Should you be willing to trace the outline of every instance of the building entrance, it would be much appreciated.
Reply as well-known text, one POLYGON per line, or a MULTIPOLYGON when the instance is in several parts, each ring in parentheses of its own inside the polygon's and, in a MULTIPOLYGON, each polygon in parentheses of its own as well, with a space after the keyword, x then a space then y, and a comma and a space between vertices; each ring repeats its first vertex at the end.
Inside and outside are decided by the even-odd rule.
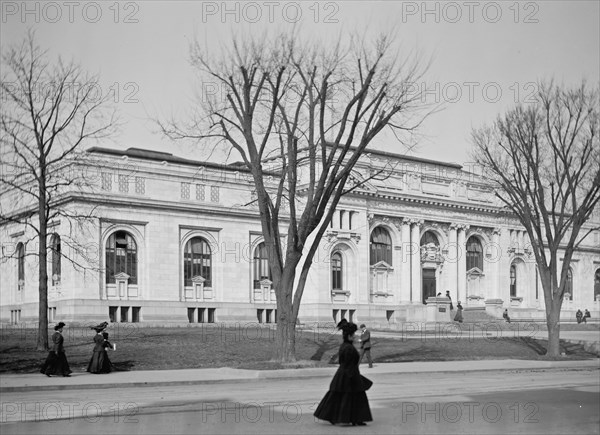
POLYGON ((423 303, 426 303, 427 298, 436 296, 436 269, 430 268, 423 268, 422 271, 422 287, 423 303))

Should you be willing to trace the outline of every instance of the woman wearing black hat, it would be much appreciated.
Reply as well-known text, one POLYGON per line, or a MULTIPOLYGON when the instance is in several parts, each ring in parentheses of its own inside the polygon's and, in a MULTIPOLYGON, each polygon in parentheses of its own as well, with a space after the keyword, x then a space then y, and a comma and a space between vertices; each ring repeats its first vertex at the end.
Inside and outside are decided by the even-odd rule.
POLYGON ((95 345, 93 350, 93 354, 87 368, 88 372, 96 374, 105 373, 110 373, 112 370, 112 364, 109 359, 107 351, 107 347, 113 347, 108 340, 108 333, 104 332, 104 330, 109 323, 105 322, 92 328, 98 333, 94 337, 94 341, 95 345))
POLYGON ((353 345, 354 335, 357 329, 356 325, 343 319, 338 325, 338 329, 342 329, 343 337, 343 342, 339 350, 339 367, 331 382, 329 390, 318 406, 314 414, 319 419, 328 421, 332 424, 341 423, 348 423, 354 425, 364 425, 368 421, 373 421, 366 393, 373 383, 360 374, 358 364, 360 355, 353 345))
POLYGON ((52 337, 53 347, 50 351, 47 358, 40 371, 49 377, 53 375, 61 375, 68 378, 72 372, 69 366, 64 349, 64 338, 62 335, 63 326, 67 326, 62 322, 60 322, 54 327, 55 331, 52 337))

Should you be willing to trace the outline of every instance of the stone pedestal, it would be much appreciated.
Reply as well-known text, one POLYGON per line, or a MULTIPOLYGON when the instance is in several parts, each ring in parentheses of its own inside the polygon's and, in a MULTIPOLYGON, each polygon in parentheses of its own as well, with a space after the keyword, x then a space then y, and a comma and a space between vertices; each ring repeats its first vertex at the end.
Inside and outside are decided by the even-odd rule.
POLYGON ((503 299, 486 299, 485 302, 485 309, 486 313, 496 318, 502 319, 503 307, 503 299))
POLYGON ((427 304, 425 307, 426 311, 426 316, 427 322, 451 322, 452 318, 450 310, 450 300, 445 297, 431 297, 426 300, 427 304))

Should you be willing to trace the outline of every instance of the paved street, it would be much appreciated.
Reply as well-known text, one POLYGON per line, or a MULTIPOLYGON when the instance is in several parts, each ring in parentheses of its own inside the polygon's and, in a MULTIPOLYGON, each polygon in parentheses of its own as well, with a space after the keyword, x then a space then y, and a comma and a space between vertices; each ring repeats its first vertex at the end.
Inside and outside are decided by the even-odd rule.
MULTIPOLYGON (((2 394, 2 434, 72 434, 119 433, 144 434, 175 433, 228 434, 232 433, 293 434, 316 433, 339 434, 353 432, 368 434, 424 433, 501 434, 512 433, 549 434, 600 433, 600 377, 597 365, 572 369, 558 368, 470 371, 427 371, 411 373, 391 373, 379 367, 373 369, 363 368, 362 372, 375 382, 368 394, 375 420, 367 426, 358 428, 340 427, 314 420, 312 413, 328 386, 330 377, 322 375, 295 379, 229 380, 217 383, 193 385, 170 385, 122 388, 59 389, 44 391, 15 391, 2 394)), ((465 362, 465 369, 475 367, 476 362, 465 362)))

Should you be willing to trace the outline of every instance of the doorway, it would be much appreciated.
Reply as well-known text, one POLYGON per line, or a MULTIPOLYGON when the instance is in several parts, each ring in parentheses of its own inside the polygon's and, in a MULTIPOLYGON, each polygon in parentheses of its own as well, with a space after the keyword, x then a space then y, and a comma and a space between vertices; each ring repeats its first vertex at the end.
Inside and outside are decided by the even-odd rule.
POLYGON ((422 271, 422 288, 423 304, 427 303, 426 302, 427 298, 436 296, 436 269, 430 268, 423 268, 422 271))

